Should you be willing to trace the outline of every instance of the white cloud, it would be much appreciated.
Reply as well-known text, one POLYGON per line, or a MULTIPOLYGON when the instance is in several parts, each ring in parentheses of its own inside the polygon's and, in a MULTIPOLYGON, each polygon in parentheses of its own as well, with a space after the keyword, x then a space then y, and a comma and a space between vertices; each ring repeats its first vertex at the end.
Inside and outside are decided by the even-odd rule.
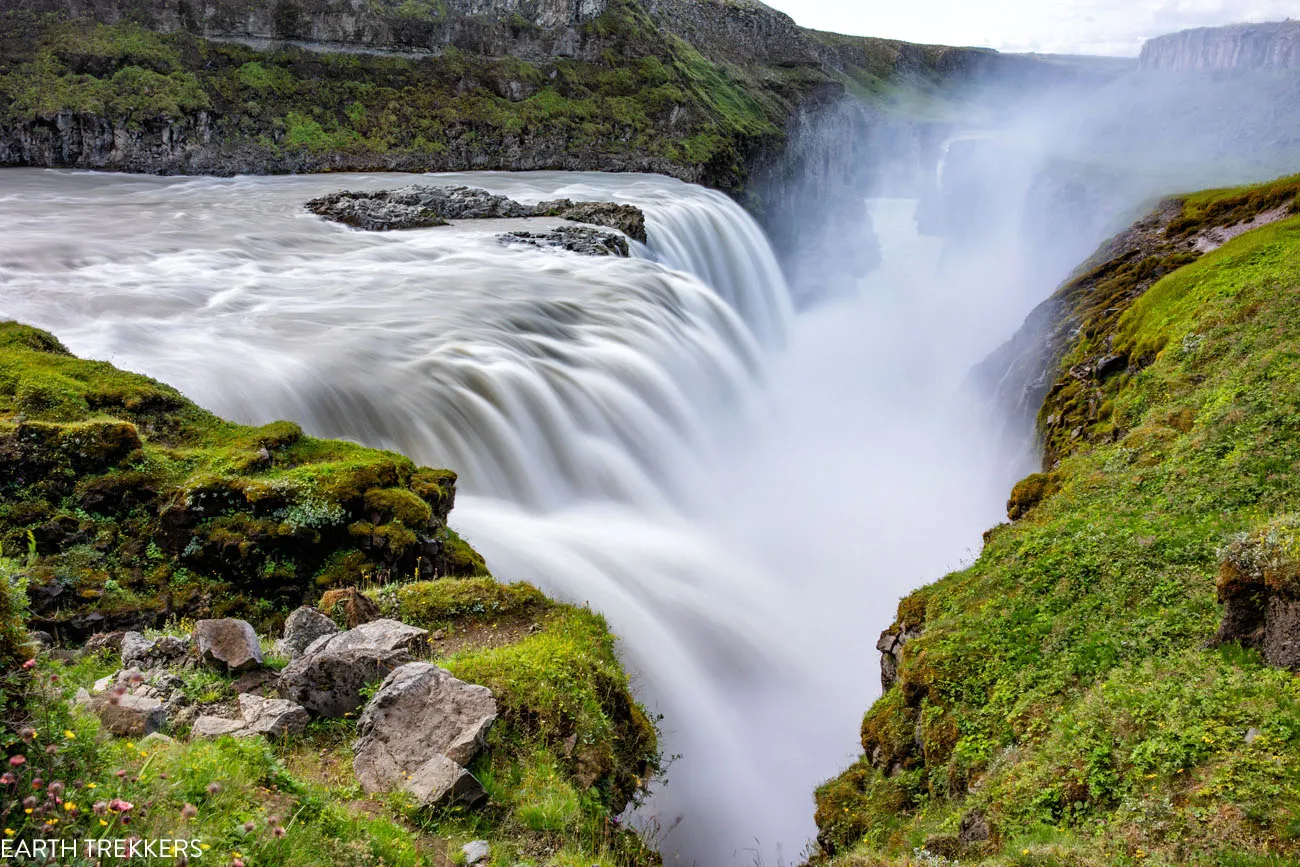
POLYGON ((792 15, 801 25, 838 32, 905 39, 916 42, 987 46, 1010 51, 1136 55, 1146 38, 1186 28, 1300 17, 1300 0, 866 0, 766 0, 770 5, 792 15))

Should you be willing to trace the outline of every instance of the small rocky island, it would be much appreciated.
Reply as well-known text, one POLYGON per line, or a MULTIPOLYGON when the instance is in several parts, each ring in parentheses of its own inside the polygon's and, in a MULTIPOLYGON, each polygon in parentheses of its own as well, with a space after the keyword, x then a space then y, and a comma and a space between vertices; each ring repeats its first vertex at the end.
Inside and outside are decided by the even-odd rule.
POLYGON ((387 231, 448 226, 452 221, 482 219, 557 218, 588 226, 561 226, 539 231, 513 231, 501 236, 502 243, 524 245, 547 249, 561 249, 585 255, 629 256, 627 237, 645 244, 647 238, 644 213, 636 206, 606 202, 574 202, 568 199, 545 201, 535 205, 527 205, 485 190, 463 186, 437 186, 414 185, 398 189, 373 191, 342 191, 311 200, 306 205, 308 210, 329 220, 366 231, 387 231), (598 226, 616 230, 612 232, 586 227, 598 226))

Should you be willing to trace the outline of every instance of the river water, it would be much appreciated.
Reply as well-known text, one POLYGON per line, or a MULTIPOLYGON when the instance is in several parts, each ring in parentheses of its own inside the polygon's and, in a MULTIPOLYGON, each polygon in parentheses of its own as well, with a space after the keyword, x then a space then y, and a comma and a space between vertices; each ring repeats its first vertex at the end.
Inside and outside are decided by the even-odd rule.
POLYGON ((222 416, 253 423, 292 418, 313 434, 350 438, 461 472, 463 486, 451 523, 484 554, 498 579, 531 581, 563 599, 589 604, 608 615, 643 701, 664 716, 664 753, 680 756, 639 817, 669 861, 706 865, 796 862, 814 832, 812 790, 855 758, 858 721, 879 689, 875 637, 891 621, 898 597, 973 556, 1018 468, 993 464, 964 397, 965 374, 1024 313, 1024 298, 996 301, 996 269, 968 261, 945 264, 937 241, 917 235, 911 200, 870 201, 885 260, 852 294, 796 315, 779 267, 760 229, 739 207, 718 193, 657 176, 559 173, 437 175, 418 181, 475 185, 526 202, 559 197, 631 202, 646 210, 649 239, 628 261, 501 245, 496 237, 519 221, 479 221, 406 232, 364 234, 305 213, 301 203, 326 191, 396 187, 418 179, 405 175, 347 175, 225 179, 163 178, 32 170, 0 171, 0 314, 50 329, 75 353, 157 377, 222 416))

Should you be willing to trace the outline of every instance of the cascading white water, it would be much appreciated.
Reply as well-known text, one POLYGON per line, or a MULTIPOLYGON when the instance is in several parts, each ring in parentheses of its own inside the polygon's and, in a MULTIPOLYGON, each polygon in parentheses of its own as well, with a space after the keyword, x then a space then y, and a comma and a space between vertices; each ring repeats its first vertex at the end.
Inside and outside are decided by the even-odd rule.
POLYGON ((719 195, 664 178, 602 175, 458 175, 445 178, 531 201, 561 196, 634 202, 647 211, 651 244, 632 262, 501 246, 495 238, 511 221, 377 235, 347 230, 305 214, 300 203, 327 190, 397 186, 415 179, 391 175, 180 180, 11 170, 0 175, 0 314, 52 329, 74 351, 159 377, 221 414, 254 422, 291 417, 315 433, 350 437, 461 471, 465 486, 452 520, 503 579, 526 580, 607 613, 646 701, 665 715, 664 750, 684 756, 641 817, 650 827, 675 828, 657 840, 670 860, 708 865, 794 859, 812 833, 811 789, 852 759, 857 719, 876 687, 871 645, 902 591, 954 563, 998 512, 963 445, 970 431, 923 406, 949 405, 966 368, 984 352, 980 291, 935 273, 936 244, 917 239, 908 203, 875 203, 887 264, 859 293, 792 319, 783 280, 761 232, 739 208, 719 195))

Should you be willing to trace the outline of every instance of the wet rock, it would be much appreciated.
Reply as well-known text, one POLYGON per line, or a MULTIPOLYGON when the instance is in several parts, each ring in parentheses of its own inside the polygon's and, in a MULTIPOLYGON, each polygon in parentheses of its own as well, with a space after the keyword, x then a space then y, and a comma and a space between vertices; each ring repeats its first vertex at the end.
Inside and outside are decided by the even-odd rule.
POLYGON ((279 689, 280 695, 302 706, 314 715, 339 718, 358 710, 363 704, 361 690, 367 685, 381 681, 395 669, 410 661, 410 655, 402 650, 384 650, 371 647, 361 647, 325 652, 311 652, 290 663, 281 674, 279 689))
POLYGON ((155 698, 134 694, 116 695, 110 693, 92 698, 91 706, 106 730, 121 737, 139 737, 159 731, 166 721, 166 714, 162 702, 155 698))
POLYGON ((195 624, 194 641, 200 659, 205 663, 224 666, 229 672, 238 672, 262 666, 263 659, 260 642, 252 626, 245 621, 230 618, 217 620, 202 620, 195 624))
POLYGON ((286 619, 283 636, 275 645, 275 652, 291 660, 301 655, 313 642, 319 638, 336 634, 340 631, 339 627, 328 617, 316 609, 304 606, 297 609, 286 619))
POLYGON ((48 648, 53 647, 55 641, 53 636, 49 633, 44 631, 37 630, 29 632, 29 639, 38 645, 42 648, 48 648))
POLYGON ((629 256, 629 248, 626 239, 614 233, 587 228, 562 226, 545 232, 514 231, 502 236, 501 240, 504 244, 529 246, 545 249, 559 249, 590 256, 629 256))
POLYGON ((226 735, 236 735, 244 731, 246 725, 242 719, 231 719, 208 715, 198 716, 191 728, 191 737, 214 738, 226 735))
POLYGON ((480 840, 475 840, 463 846, 461 850, 464 856, 466 865, 471 865, 490 859, 490 846, 488 841, 480 840))
POLYGON ((341 622, 349 629, 381 618, 382 614, 377 604, 354 587, 349 587, 328 591, 322 597, 319 604, 320 611, 336 621, 341 622))
POLYGON ((642 243, 647 241, 644 213, 636 206, 606 202, 576 202, 566 199, 547 201, 535 206, 528 206, 485 190, 461 186, 438 186, 414 185, 398 189, 373 191, 343 191, 314 199, 305 204, 308 210, 327 219, 357 228, 374 231, 424 228, 445 225, 451 220, 520 218, 541 216, 558 217, 576 222, 613 228, 642 243))
POLYGON ((386 678, 361 715, 357 729, 360 739, 354 747, 354 771, 362 788, 369 792, 389 790, 397 787, 435 757, 442 756, 461 766, 468 764, 482 747, 485 735, 497 718, 497 705, 489 689, 458 680, 448 672, 430 663, 417 662, 401 666, 386 678))
POLYGON ((160 732, 153 732, 144 737, 138 744, 142 749, 151 750, 168 747, 177 744, 176 740, 160 732))
POLYGON ((148 658, 154 647, 154 642, 145 638, 142 634, 135 632, 127 632, 122 637, 119 647, 123 666, 129 667, 146 665, 148 658))
POLYGON ((412 652, 417 651, 428 634, 427 630, 407 625, 393 619, 378 619, 340 633, 319 637, 304 651, 304 656, 362 648, 386 651, 403 651, 412 652))
POLYGON ((302 732, 310 721, 310 714, 302 707, 284 699, 268 699, 242 693, 239 697, 240 712, 248 734, 259 734, 269 738, 275 738, 302 732))
POLYGON ((558 217, 576 222, 613 228, 634 239, 643 243, 647 242, 644 213, 636 206, 606 202, 575 202, 565 199, 542 202, 533 209, 534 215, 558 217))
POLYGON ((1015 521, 1025 516, 1033 509, 1060 489, 1059 477, 1053 473, 1035 473, 1024 478, 1015 485, 1009 497, 1006 508, 1009 519, 1015 521))
POLYGON ((415 185, 399 189, 364 192, 345 191, 310 200, 306 206, 309 211, 325 218, 358 228, 375 231, 420 228, 447 225, 449 220, 495 218, 513 218, 531 216, 531 209, 504 196, 495 195, 483 190, 460 186, 441 187, 415 185))

